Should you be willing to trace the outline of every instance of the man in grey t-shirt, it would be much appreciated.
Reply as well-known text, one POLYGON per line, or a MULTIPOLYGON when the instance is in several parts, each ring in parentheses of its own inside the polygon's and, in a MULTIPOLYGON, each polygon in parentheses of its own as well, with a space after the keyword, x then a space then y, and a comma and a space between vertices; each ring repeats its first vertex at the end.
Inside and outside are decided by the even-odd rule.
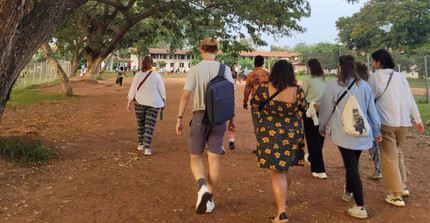
MULTIPOLYGON (((212 38, 203 39, 200 49, 203 59, 201 62, 191 68, 187 76, 179 107, 176 126, 176 131, 177 135, 182 135, 183 129, 182 119, 187 105, 190 98, 193 92, 193 116, 190 125, 189 148, 191 156, 190 164, 193 175, 199 187, 196 206, 196 212, 200 214, 212 212, 215 206, 213 199, 215 187, 219 175, 220 163, 219 158, 222 151, 222 143, 224 134, 226 130, 226 123, 218 125, 212 125, 203 123, 204 112, 205 108, 204 97, 207 85, 209 81, 216 77, 221 63, 215 61, 215 56, 218 51, 218 41, 212 38), (208 145, 208 159, 209 169, 207 182, 205 179, 205 168, 203 164, 202 156, 206 142, 208 145)), ((234 83, 230 69, 226 69, 224 75, 225 78, 231 82, 234 83)), ((234 131, 237 129, 233 117, 228 124, 229 131, 234 131)))

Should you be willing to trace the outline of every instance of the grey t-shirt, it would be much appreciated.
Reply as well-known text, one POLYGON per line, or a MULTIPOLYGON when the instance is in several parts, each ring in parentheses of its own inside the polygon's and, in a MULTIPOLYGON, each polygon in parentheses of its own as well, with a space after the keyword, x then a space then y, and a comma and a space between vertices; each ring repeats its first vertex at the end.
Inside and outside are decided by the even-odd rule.
MULTIPOLYGON (((216 61, 209 61, 203 60, 194 66, 190 68, 186 80, 184 87, 184 90, 187 90, 193 92, 193 111, 200 110, 205 110, 204 98, 207 84, 212 79, 217 76, 220 67, 220 63, 216 61)), ((224 77, 229 81, 234 84, 234 81, 230 69, 226 66, 224 77)))

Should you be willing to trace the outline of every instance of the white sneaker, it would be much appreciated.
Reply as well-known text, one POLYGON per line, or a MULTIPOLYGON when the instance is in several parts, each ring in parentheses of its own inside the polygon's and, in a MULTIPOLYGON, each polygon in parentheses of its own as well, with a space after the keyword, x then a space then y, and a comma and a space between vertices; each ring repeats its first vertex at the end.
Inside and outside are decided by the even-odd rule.
POLYGON ((351 192, 344 192, 343 196, 342 197, 343 200, 347 202, 349 202, 353 197, 353 193, 351 192))
POLYGON ((208 201, 206 204, 206 211, 204 212, 208 213, 211 213, 215 207, 215 203, 212 201, 208 201))
POLYGON ((143 145, 138 145, 137 148, 137 150, 141 151, 145 150, 144 149, 143 145))
POLYGON ((306 163, 310 163, 308 159, 309 155, 310 154, 306 153, 305 152, 304 159, 306 162, 306 163))
POLYGON ((203 185, 200 189, 197 194, 196 211, 197 214, 202 214, 206 212, 207 207, 207 203, 210 198, 210 193, 206 185, 203 185))
POLYGON ((402 197, 397 198, 395 197, 391 194, 389 195, 385 198, 385 201, 395 206, 402 207, 406 206, 405 205, 405 203, 402 197))
POLYGON ((381 172, 380 172, 377 170, 373 171, 375 172, 369 177, 372 179, 377 180, 382 178, 382 176, 381 172))
POLYGON ((410 195, 410 191, 405 187, 402 192, 401 195, 402 193, 402 197, 409 197, 410 195))
POLYGON ((351 216, 358 218, 363 219, 368 217, 367 211, 365 207, 359 207, 355 205, 353 205, 355 206, 347 210, 347 213, 351 216))
POLYGON ((324 172, 320 173, 312 172, 312 176, 313 176, 320 179, 326 179, 327 178, 327 174, 324 172))
POLYGON ((152 152, 151 154, 151 149, 147 148, 146 148, 144 152, 144 155, 147 156, 151 156, 152 152))

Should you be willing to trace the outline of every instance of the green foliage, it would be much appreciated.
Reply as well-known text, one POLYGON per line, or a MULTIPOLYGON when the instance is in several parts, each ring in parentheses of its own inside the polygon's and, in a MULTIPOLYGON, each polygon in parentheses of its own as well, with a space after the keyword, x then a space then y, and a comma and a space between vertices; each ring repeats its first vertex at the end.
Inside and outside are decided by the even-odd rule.
POLYGON ((349 52, 345 48, 338 44, 326 43, 320 43, 312 45, 301 44, 297 44, 295 48, 300 55, 300 59, 303 64, 307 64, 307 61, 312 58, 315 58, 319 60, 324 69, 328 71, 335 69, 337 69, 338 65, 338 61, 339 53, 342 54, 349 52))
POLYGON ((34 54, 35 55, 31 58, 30 63, 38 63, 46 61, 46 60, 45 56, 43 52, 36 52, 38 53, 34 54))
POLYGON ((14 161, 24 165, 33 164, 42 164, 47 162, 56 156, 56 155, 49 150, 44 146, 42 144, 40 140, 38 140, 35 142, 25 142, 18 138, 13 138, 8 140, 0 139, 0 154, 4 156, 8 161, 14 161))
POLYGON ((162 68, 166 67, 166 63, 167 64, 165 61, 161 60, 158 62, 159 67, 162 68))
POLYGON ((339 31, 338 36, 341 42, 345 44, 350 49, 366 49, 370 50, 380 48, 386 46, 390 48, 405 49, 413 49, 430 42, 430 16, 429 6, 430 4, 428 0, 405 0, 401 1, 373 0, 369 0, 359 12, 350 17, 343 17, 338 19, 336 26, 339 31))
POLYGON ((270 47, 270 51, 273 52, 290 52, 288 53, 294 52, 294 48, 289 46, 279 46, 271 45, 270 47))
POLYGON ((246 69, 250 70, 254 69, 254 64, 253 60, 249 59, 244 59, 240 58, 239 61, 240 66, 242 69, 242 71, 246 69))

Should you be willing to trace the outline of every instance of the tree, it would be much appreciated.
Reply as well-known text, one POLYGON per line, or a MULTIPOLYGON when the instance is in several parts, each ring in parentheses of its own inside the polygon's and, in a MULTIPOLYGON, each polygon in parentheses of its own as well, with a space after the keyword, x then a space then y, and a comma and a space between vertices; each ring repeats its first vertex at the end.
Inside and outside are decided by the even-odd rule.
POLYGON ((67 75, 55 57, 55 56, 50 46, 48 41, 47 41, 42 44, 42 49, 45 54, 45 56, 51 66, 55 71, 57 78, 59 81, 63 91, 64 95, 69 96, 73 96, 73 92, 71 83, 68 78, 67 75))
POLYGON ((72 63, 71 76, 76 76, 77 71, 80 66, 80 62, 85 52, 84 49, 86 41, 85 35, 81 31, 86 29, 84 27, 89 27, 89 21, 84 19, 86 18, 80 14, 80 10, 75 10, 75 12, 67 18, 55 32, 53 35, 58 52, 64 55, 71 54, 72 56, 71 61, 72 63))
POLYGON ((332 69, 337 69, 338 65, 338 57, 348 51, 338 44, 326 43, 319 43, 317 44, 311 45, 299 44, 295 46, 296 50, 300 55, 300 59, 303 64, 307 64, 307 61, 312 58, 318 59, 325 70, 328 74, 332 69))
MULTIPOLYGON (((226 26, 219 30, 220 34, 227 33, 225 27, 231 30, 245 24, 249 33, 254 33, 258 31, 277 33, 281 35, 290 35, 290 31, 304 31, 296 22, 301 18, 309 15, 309 4, 303 0, 297 0, 285 2, 275 2, 267 3, 263 0, 253 1, 253 5, 226 1, 204 1, 204 5, 198 5, 203 1, 168 1, 160 3, 159 1, 142 1, 136 2, 142 6, 147 5, 148 11, 135 10, 141 17, 132 17, 127 11, 128 5, 124 6, 121 1, 105 0, 97 0, 104 3, 108 3, 116 8, 110 15, 123 11, 128 23, 133 23, 136 19, 148 16, 152 12, 148 10, 155 10, 152 15, 156 14, 161 17, 165 16, 175 22, 185 15, 187 20, 193 24, 204 23, 209 20, 218 22, 226 26), (254 7, 260 4, 264 7, 254 7)), ((0 11, 0 121, 11 90, 21 71, 36 52, 44 41, 48 39, 66 17, 89 0, 2 0, 0 11)), ((106 48, 112 49, 123 35, 112 35, 110 39, 104 40, 115 42, 115 44, 106 45, 106 48)), ((106 52, 90 52, 106 58, 110 53, 106 52)), ((348 2, 355 2, 358 0, 348 0, 348 2)), ((128 1, 132 4, 137 1, 128 1)), ((127 32, 121 29, 120 33, 127 32)), ((98 57, 96 62, 101 62, 98 57)))
POLYGON ((39 48, 42 43, 46 41, 65 18, 77 8, 88 0, 45 0, 41 1, 3 0, 0 9, 0 122, 7 101, 9 100, 11 90, 21 71, 39 48))
POLYGON ((167 65, 166 61, 161 60, 161 61, 158 62, 159 67, 162 68, 166 67, 166 63, 167 65))
POLYGON ((264 0, 253 1, 257 5, 263 4, 267 7, 258 8, 248 5, 241 4, 235 1, 159 1, 155 0, 149 1, 138 1, 134 0, 124 1, 97 0, 105 4, 92 2, 88 3, 82 9, 91 20, 91 24, 86 32, 87 44, 85 48, 87 60, 87 80, 95 80, 98 69, 102 60, 117 47, 120 41, 133 26, 143 20, 146 22, 142 26, 143 30, 153 30, 153 32, 147 32, 147 38, 155 40, 158 34, 174 33, 173 37, 178 40, 185 39, 193 45, 200 41, 208 31, 215 37, 229 40, 244 36, 240 31, 229 35, 228 30, 238 30, 244 24, 254 43, 261 44, 258 33, 259 31, 273 33, 277 35, 291 35, 291 31, 305 31, 297 23, 300 18, 309 16, 309 6, 306 1, 298 0, 283 2, 272 1, 268 3, 264 0), (252 16, 258 13, 258 17, 252 16))
POLYGON ((429 0, 398 0, 394 1, 380 0, 369 0, 359 12, 350 17, 343 17, 338 19, 336 26, 339 31, 338 37, 341 42, 348 46, 349 49, 365 49, 363 50, 382 48, 386 46, 390 48, 409 50, 419 47, 430 42, 430 21, 429 0))

